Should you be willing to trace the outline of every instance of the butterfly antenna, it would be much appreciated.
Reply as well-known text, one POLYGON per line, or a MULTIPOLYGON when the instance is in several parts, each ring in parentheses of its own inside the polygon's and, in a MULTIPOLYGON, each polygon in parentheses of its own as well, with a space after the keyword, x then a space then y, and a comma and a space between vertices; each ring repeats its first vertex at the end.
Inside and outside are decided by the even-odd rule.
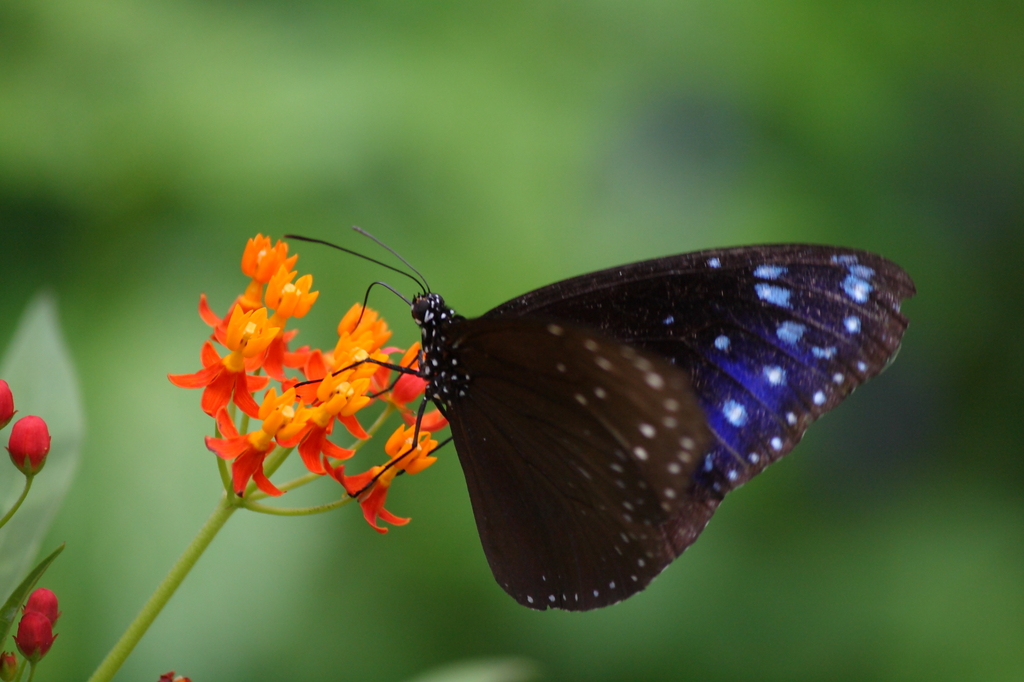
POLYGON ((413 269, 420 278, 420 280, 407 272, 355 251, 345 248, 333 243, 324 240, 292 234, 286 234, 282 236, 287 239, 291 239, 324 245, 341 251, 376 264, 403 275, 413 280, 419 287, 425 291, 429 291, 426 281, 420 274, 413 269))
POLYGON ((402 262, 420 278, 426 286, 425 293, 430 291, 429 285, 423 275, 396 251, 365 230, 358 226, 353 226, 352 229, 369 238, 396 257, 402 262))
POLYGON ((358 328, 361 322, 363 315, 367 308, 368 300, 372 286, 379 285, 384 287, 403 300, 407 305, 412 306, 412 302, 390 285, 381 281, 375 281, 367 288, 361 310, 360 314, 356 321, 355 328, 358 328))

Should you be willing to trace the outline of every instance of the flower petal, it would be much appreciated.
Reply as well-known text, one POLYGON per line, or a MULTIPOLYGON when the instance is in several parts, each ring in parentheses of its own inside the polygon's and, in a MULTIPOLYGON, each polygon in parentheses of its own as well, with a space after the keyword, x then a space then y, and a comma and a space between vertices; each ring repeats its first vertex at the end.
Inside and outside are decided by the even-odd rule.
POLYGON ((337 416, 338 420, 346 427, 353 436, 362 440, 368 439, 370 437, 360 424, 354 415, 348 416, 337 416))
POLYGON ((229 371, 218 371, 217 375, 207 386, 203 393, 201 400, 201 407, 208 415, 213 416, 223 407, 225 407, 230 399, 234 384, 234 376, 229 371))
POLYGON ((226 409, 222 407, 217 413, 216 418, 218 428, 223 436, 229 438, 235 438, 239 436, 239 433, 228 413, 226 409))
POLYGON ((201 294, 199 305, 199 314, 202 320, 211 327, 216 328, 221 323, 221 319, 211 309, 208 304, 207 298, 205 294, 201 294))
POLYGON ((322 445, 325 441, 326 429, 314 425, 300 443, 298 447, 301 458, 307 469, 312 473, 323 475, 326 471, 320 461, 320 456, 322 445))
POLYGON ((267 494, 275 497, 283 494, 283 492, 279 489, 267 478, 262 469, 262 461, 261 466, 254 472, 253 479, 256 483, 258 489, 267 494))
MULTIPOLYGON (((234 384, 234 402, 243 412, 253 418, 258 418, 259 408, 248 388, 248 379, 266 379, 266 377, 253 377, 242 372, 234 375, 235 379, 234 384)), ((267 382, 262 382, 264 386, 267 382)))
POLYGON ((238 457, 250 447, 250 443, 246 437, 241 436, 224 439, 220 439, 208 436, 205 439, 206 447, 220 457, 226 460, 232 460, 238 457))
POLYGON ((326 455, 334 459, 347 459, 351 457, 355 454, 355 451, 338 446, 329 440, 325 438, 322 443, 322 452, 326 455))
POLYGON ((208 386, 216 377, 219 373, 221 368, 217 365, 207 367, 193 374, 168 374, 168 379, 175 385, 184 388, 202 388, 208 386))

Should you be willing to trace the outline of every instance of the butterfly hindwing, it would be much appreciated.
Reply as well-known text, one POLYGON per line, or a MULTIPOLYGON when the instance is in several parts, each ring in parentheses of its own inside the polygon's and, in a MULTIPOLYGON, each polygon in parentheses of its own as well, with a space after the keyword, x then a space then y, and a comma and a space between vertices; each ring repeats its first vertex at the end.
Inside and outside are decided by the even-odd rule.
POLYGON ((476 320, 462 320, 449 329, 451 356, 468 378, 464 394, 451 398, 447 408, 485 552, 497 580, 517 601, 533 608, 589 609, 616 602, 645 587, 678 553, 662 526, 678 513, 709 517, 716 501, 696 504, 690 490, 693 474, 709 442, 709 434, 686 373, 664 359, 577 326, 534 320, 476 320))

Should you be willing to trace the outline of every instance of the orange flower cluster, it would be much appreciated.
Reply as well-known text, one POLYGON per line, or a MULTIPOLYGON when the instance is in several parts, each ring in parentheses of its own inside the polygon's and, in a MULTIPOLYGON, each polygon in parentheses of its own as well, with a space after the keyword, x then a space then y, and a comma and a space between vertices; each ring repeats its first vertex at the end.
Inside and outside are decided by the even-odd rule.
POLYGON ((401 375, 391 387, 391 370, 376 363, 391 363, 391 353, 403 353, 400 366, 415 368, 420 344, 405 350, 384 346, 392 334, 384 320, 374 311, 356 303, 338 323, 338 341, 329 352, 305 346, 290 352, 288 345, 298 331, 285 329, 291 319, 305 317, 320 293, 312 290, 312 275, 296 278, 297 255, 288 256, 288 244, 259 235, 249 240, 242 258, 242 272, 251 279, 243 294, 234 301, 224 317, 217 317, 202 294, 199 305, 199 316, 213 328, 211 339, 204 342, 200 355, 203 368, 194 374, 167 375, 179 387, 203 389, 201 408, 215 419, 221 437, 206 437, 207 448, 232 464, 232 488, 238 496, 244 495, 250 480, 267 495, 282 495, 263 470, 265 460, 276 447, 297 448, 305 467, 314 474, 327 475, 340 483, 349 495, 358 498, 367 522, 378 531, 387 532, 376 520, 402 525, 409 521, 389 513, 383 506, 390 485, 399 472, 419 473, 437 459, 428 455, 438 444, 430 435, 447 424, 437 411, 424 414, 417 442, 413 444, 414 427, 399 426, 384 446, 391 461, 360 474, 346 476, 341 462, 354 455, 354 449, 343 448, 328 439, 339 422, 358 442, 372 437, 359 422, 358 412, 380 400, 397 409, 408 423, 416 418, 407 404, 421 398, 426 382, 412 375, 401 375), (232 403, 247 416, 260 422, 259 428, 242 434, 234 421, 232 403), (259 403, 254 394, 267 389, 259 403), (214 341, 225 349, 224 355, 217 351, 214 341), (268 388, 271 379, 279 386, 268 388))

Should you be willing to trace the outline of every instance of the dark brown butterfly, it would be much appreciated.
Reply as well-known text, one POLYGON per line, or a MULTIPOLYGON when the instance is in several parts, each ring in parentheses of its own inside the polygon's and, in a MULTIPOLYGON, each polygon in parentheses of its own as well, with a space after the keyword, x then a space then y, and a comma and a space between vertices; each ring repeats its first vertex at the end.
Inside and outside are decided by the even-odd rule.
POLYGON ((860 384, 880 373, 895 356, 907 325, 899 303, 915 293, 914 283, 899 266, 875 254, 840 247, 809 245, 761 245, 692 253, 629 264, 568 279, 519 296, 472 320, 459 316, 436 293, 423 293, 412 300, 412 314, 423 335, 419 375, 428 381, 426 396, 448 417, 485 553, 497 581, 519 603, 537 609, 587 610, 615 603, 641 590, 698 537, 724 495, 791 451, 813 420, 835 407, 860 384))
POLYGON ((826 246, 778 245, 707 251, 635 263, 576 277, 524 294, 473 320, 460 317, 435 293, 416 297, 412 313, 423 334, 422 373, 429 381, 427 394, 449 418, 485 553, 498 583, 520 603, 533 608, 591 609, 615 603, 641 590, 698 537, 723 496, 790 451, 812 421, 840 403, 857 386, 882 371, 897 351, 908 321, 899 313, 900 301, 916 293, 911 279, 896 264, 870 253, 826 246))

